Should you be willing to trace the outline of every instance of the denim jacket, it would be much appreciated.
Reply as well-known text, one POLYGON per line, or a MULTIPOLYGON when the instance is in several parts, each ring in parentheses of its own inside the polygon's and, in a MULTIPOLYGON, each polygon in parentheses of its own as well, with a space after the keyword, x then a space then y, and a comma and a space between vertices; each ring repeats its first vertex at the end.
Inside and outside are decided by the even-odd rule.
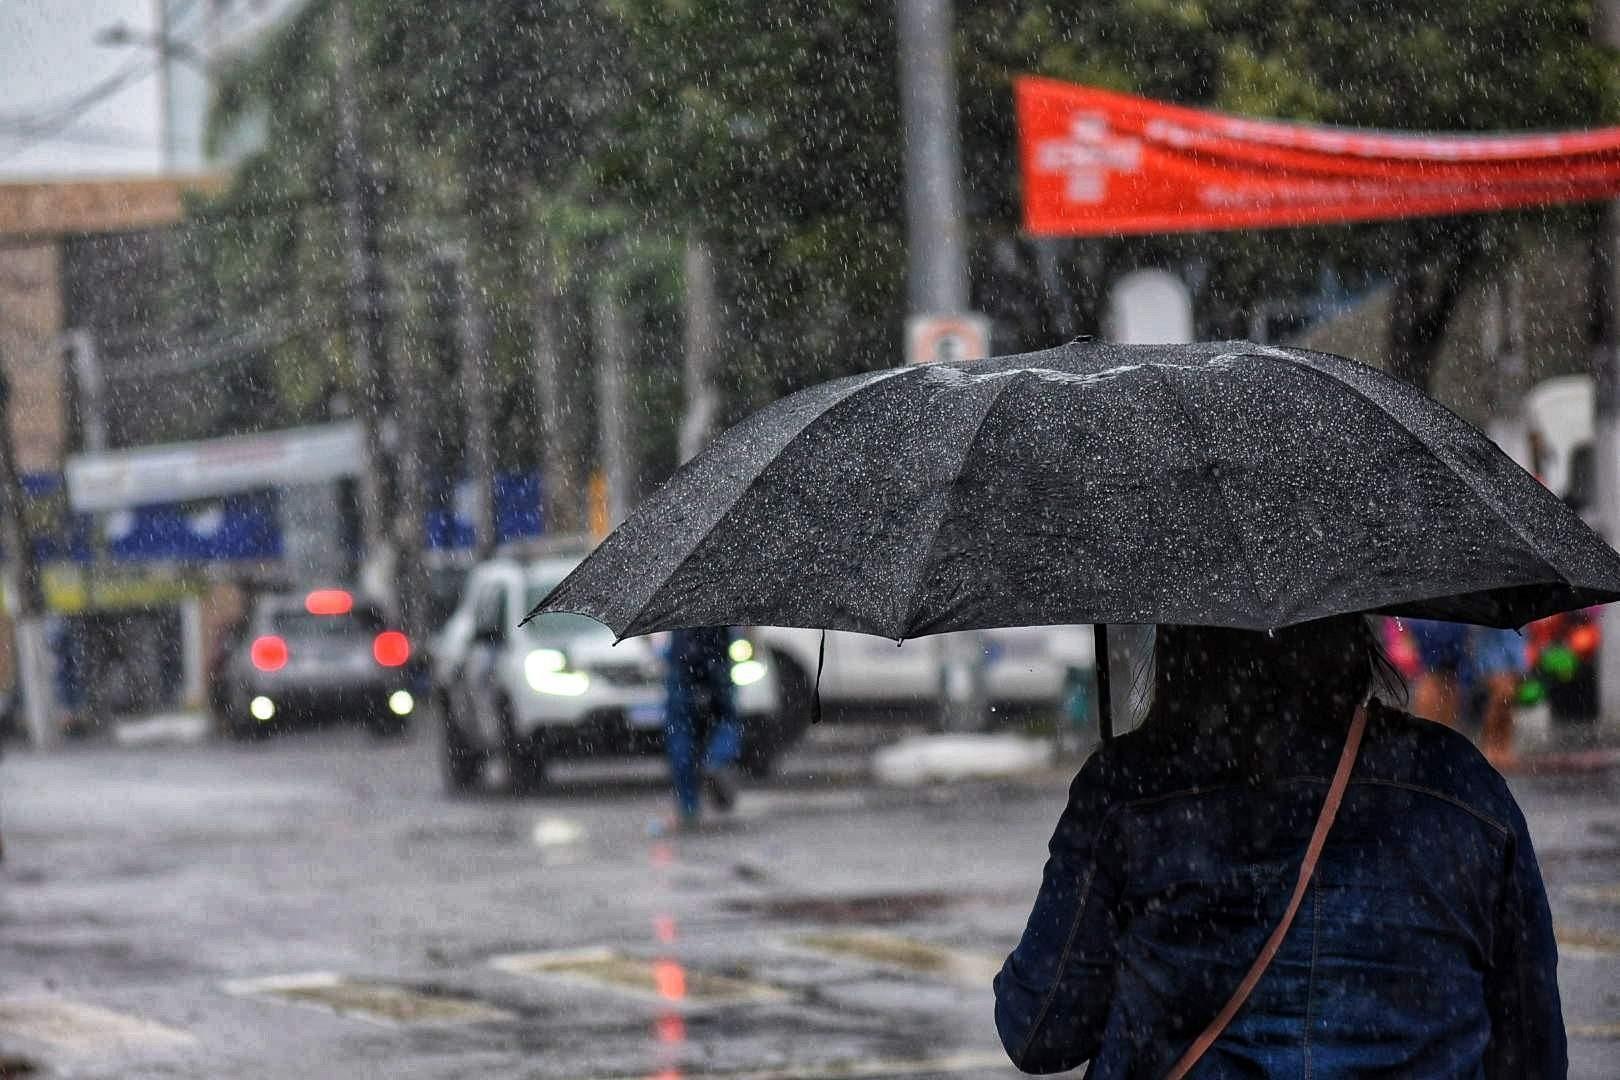
MULTIPOLYGON (((1374 705, 1350 786, 1296 920, 1254 994, 1190 1075, 1197 1078, 1261 1077, 1562 1078, 1568 1070, 1556 978, 1556 949, 1545 891, 1522 814, 1501 778, 1465 738, 1443 727, 1374 705)), ((1027 929, 995 980, 997 1028, 1012 1062, 1025 1072, 1057 1072, 1089 1062, 1091 1080, 1160 1079, 1231 995, 1285 908, 1343 739, 1280 721, 1270 742, 1276 755, 1263 783, 1237 768, 1218 728, 1171 746, 1163 733, 1145 730, 1122 736, 1087 760, 1072 784, 1027 929)))

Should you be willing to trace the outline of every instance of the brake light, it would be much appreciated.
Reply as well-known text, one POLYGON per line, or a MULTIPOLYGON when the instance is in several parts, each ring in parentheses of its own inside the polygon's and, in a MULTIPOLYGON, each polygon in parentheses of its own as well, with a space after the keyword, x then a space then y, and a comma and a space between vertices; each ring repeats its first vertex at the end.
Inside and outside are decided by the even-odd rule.
POLYGON ((1568 639, 1569 646, 1579 655, 1587 657, 1596 652, 1599 642, 1599 632, 1596 626, 1590 623, 1586 623, 1576 627, 1570 633, 1568 639))
POLYGON ((275 671, 284 667, 288 659, 288 651, 286 643, 281 637, 274 635, 265 635, 254 640, 250 649, 250 657, 254 667, 261 671, 275 671))
POLYGON ((408 639, 402 632, 391 630, 380 633, 374 640, 373 654, 377 664, 386 667, 399 667, 406 663, 410 655, 410 648, 408 639))
POLYGON ((349 591, 338 589, 323 589, 310 592, 306 597, 305 606, 308 614, 334 616, 350 613, 353 606, 353 600, 349 591))

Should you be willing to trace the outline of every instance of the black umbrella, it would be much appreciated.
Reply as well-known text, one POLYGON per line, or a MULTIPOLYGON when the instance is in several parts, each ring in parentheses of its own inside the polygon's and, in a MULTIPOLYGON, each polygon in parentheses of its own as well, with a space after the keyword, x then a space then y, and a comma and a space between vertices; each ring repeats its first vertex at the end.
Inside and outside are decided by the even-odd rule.
POLYGON ((1178 623, 1266 630, 1349 612, 1376 612, 1513 627, 1555 612, 1620 598, 1620 557, 1546 489, 1477 431, 1425 395, 1365 365, 1330 355, 1240 342, 1141 346, 1077 342, 1056 349, 986 360, 872 372, 818 385, 780 400, 727 431, 672 478, 531 612, 576 612, 601 620, 621 636, 706 625, 777 625, 850 630, 902 639, 955 630, 1064 623, 1178 623))

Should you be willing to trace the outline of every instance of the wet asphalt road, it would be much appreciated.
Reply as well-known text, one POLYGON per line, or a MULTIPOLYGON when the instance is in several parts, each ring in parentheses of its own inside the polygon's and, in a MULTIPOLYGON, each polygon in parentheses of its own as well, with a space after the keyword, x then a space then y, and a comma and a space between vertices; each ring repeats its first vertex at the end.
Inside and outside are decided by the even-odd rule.
MULTIPOLYGON (((1010 782, 907 791, 877 788, 859 776, 863 753, 830 727, 774 783, 746 792, 731 823, 671 840, 649 835, 667 805, 655 762, 566 768, 545 796, 447 799, 439 790, 434 737, 382 744, 347 729, 308 733, 251 746, 120 747, 82 744, 48 756, 16 752, 0 763, 0 813, 8 849, 0 877, 0 1078, 33 1066, 43 1075, 99 1077, 756 1077, 1009 1077, 992 1030, 988 976, 1020 930, 1067 779, 1057 772, 1010 782)), ((1599 775, 1519 784, 1542 855, 1566 948, 1562 968, 1576 1077, 1620 1077, 1620 778, 1599 775)))

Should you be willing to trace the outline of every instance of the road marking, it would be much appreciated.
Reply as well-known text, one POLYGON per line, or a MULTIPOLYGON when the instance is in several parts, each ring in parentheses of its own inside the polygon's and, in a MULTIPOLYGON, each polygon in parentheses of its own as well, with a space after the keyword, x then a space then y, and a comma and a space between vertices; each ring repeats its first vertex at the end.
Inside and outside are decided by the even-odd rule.
MULTIPOLYGON (((1004 1071, 1009 1076, 1016 1075, 1004 1054, 964 1052, 929 1058, 832 1062, 827 1064, 726 1072, 694 1072, 682 1070, 678 1074, 686 1080, 864 1080, 868 1078, 908 1077, 990 1070, 1004 1071)), ((644 1080, 649 1074, 644 1072, 597 1077, 592 1080, 644 1080)))
POLYGON ((1560 949, 1566 952, 1597 956, 1620 956, 1620 936, 1603 931, 1584 928, 1559 926, 1556 930, 1555 938, 1560 949))
POLYGON ((1573 899, 1583 902, 1601 905, 1620 905, 1620 883, 1613 884, 1589 885, 1575 885, 1567 888, 1567 894, 1573 899))
POLYGON ((311 972, 226 982, 225 990, 232 995, 271 998, 287 1003, 320 1008, 338 1015, 388 1025, 481 1023, 516 1019, 513 1014, 475 1000, 446 994, 424 992, 391 984, 345 977, 331 972, 311 972))
POLYGON ((47 1044, 68 1052, 90 1054, 180 1049, 194 1045, 196 1040, 189 1033, 154 1022, 87 1004, 55 998, 0 998, 0 1034, 47 1044))
POLYGON ((987 954, 955 949, 903 936, 867 931, 819 932, 796 935, 786 940, 790 947, 846 960, 852 959, 888 969, 941 978, 977 987, 987 987, 1001 965, 1001 961, 987 954))
POLYGON ((788 1000, 789 995, 779 988, 761 982, 713 973, 693 970, 670 959, 644 959, 627 956, 608 948, 518 953, 491 958, 490 965, 508 974, 537 978, 549 978, 608 989, 665 1002, 673 1000, 700 1005, 788 1000))
POLYGON ((1566 1024, 1566 1034, 1570 1039, 1599 1040, 1609 1040, 1620 1039, 1620 1021, 1600 1024, 1566 1024))

